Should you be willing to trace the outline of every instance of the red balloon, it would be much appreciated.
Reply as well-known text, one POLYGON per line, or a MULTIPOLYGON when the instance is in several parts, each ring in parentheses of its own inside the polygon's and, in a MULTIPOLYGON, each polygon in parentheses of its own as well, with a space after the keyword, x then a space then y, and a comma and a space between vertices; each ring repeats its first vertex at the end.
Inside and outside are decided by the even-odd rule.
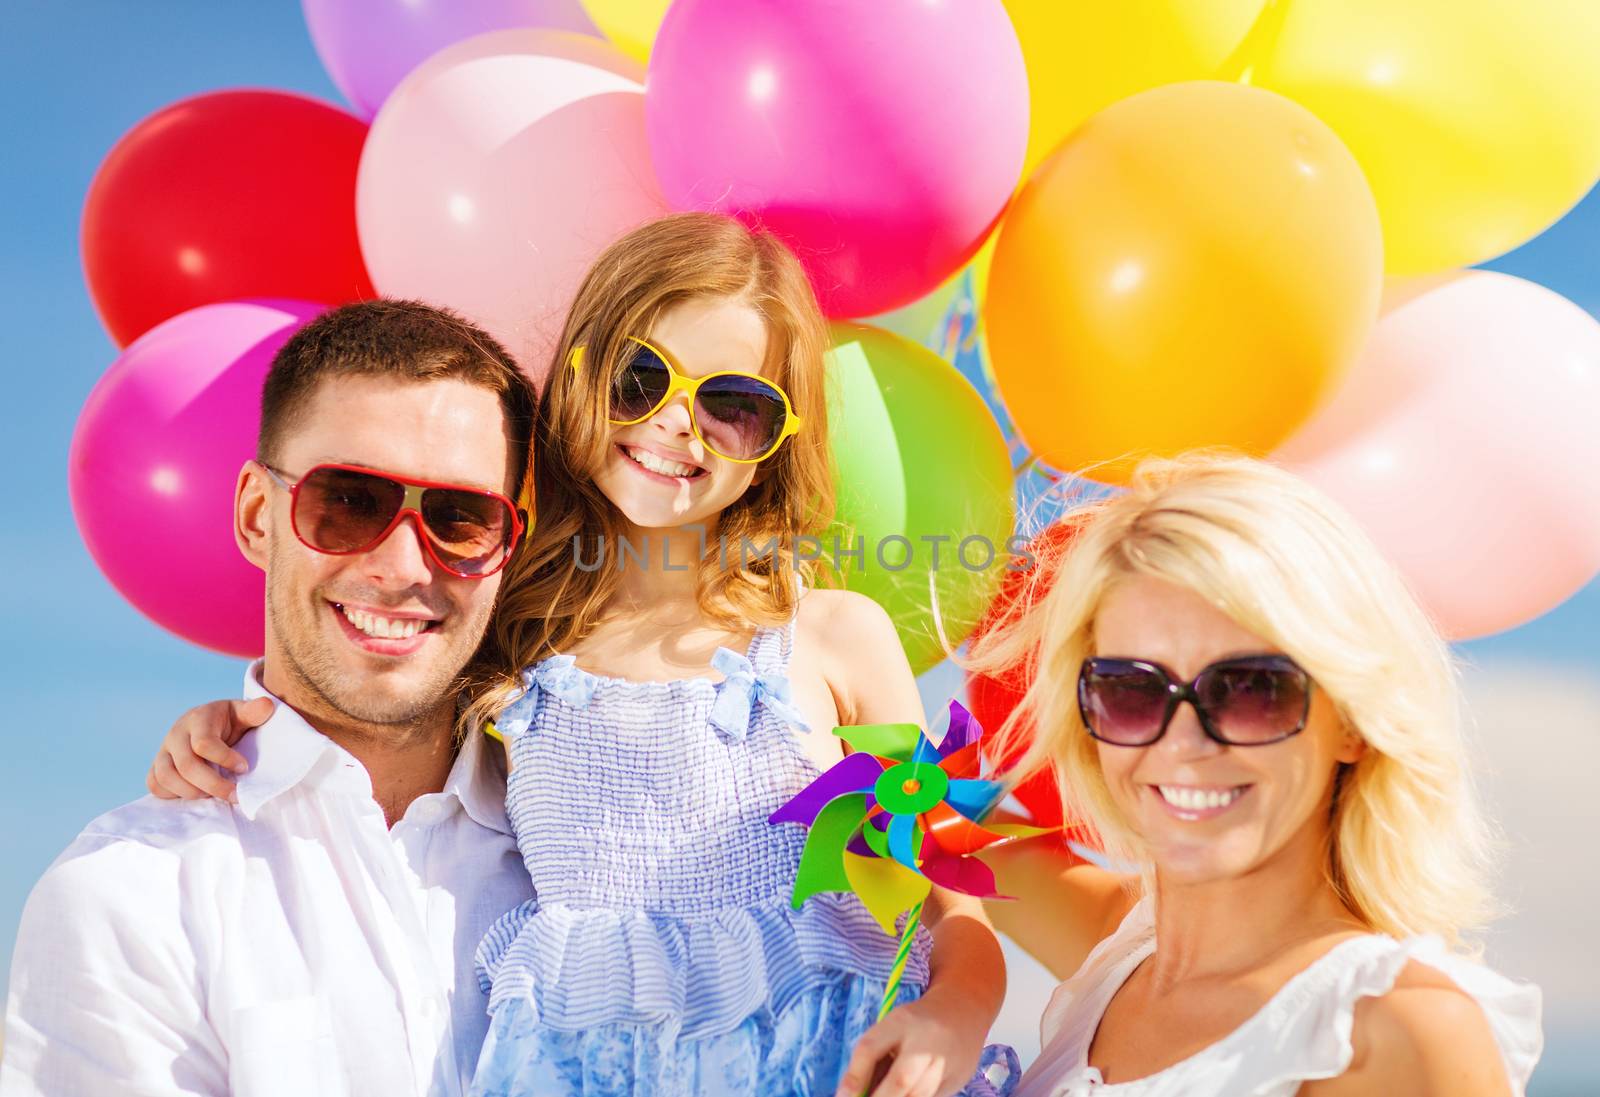
MULTIPOLYGON (((1037 568, 1049 568, 1071 542, 1078 528, 1078 522, 1070 516, 1051 525, 1030 541, 1026 549, 1036 560, 1032 570, 1008 572, 985 618, 972 635, 974 642, 986 633, 1023 597, 1031 595, 1034 600, 1043 595, 1043 588, 1029 585, 1037 568)), ((1016 666, 993 675, 969 675, 967 685, 970 710, 983 728, 991 732, 998 730, 1022 699, 1026 686, 1025 668, 1016 666)), ((1054 827, 1063 824, 1060 792, 1052 774, 1046 771, 1029 778, 1014 790, 1014 795, 1027 808, 1037 826, 1054 827)), ((1017 760, 1027 739, 1016 739, 1017 748, 1002 754, 986 750, 996 767, 1002 772, 1017 760)), ((1070 837, 1081 842, 1087 836, 1074 830, 1070 837)))
POLYGON ((140 122, 113 147, 90 185, 82 223, 82 251, 91 296, 112 338, 122 347, 162 321, 194 307, 232 299, 278 297, 334 304, 376 296, 360 254, 355 221, 355 178, 367 126, 352 115, 310 98, 274 91, 226 91, 201 95, 170 105, 140 122))

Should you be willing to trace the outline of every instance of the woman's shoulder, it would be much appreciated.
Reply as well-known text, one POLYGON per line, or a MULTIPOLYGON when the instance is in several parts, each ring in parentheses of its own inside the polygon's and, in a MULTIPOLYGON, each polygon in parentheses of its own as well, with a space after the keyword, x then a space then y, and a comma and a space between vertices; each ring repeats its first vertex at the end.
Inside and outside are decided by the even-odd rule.
POLYGON ((1415 961, 1409 961, 1389 992, 1357 1002, 1352 1015, 1351 1066, 1327 1093, 1368 1093, 1377 1085, 1389 1091, 1412 1093, 1504 1093, 1508 1082, 1487 1018, 1475 1000, 1446 976, 1415 961))
POLYGON ((1352 939, 1330 953, 1325 980, 1317 980, 1319 991, 1289 1023, 1305 1026, 1306 1046, 1327 1060, 1313 1064, 1325 1068, 1305 1077, 1324 1079, 1306 1088, 1307 1097, 1336 1097, 1374 1092, 1486 1094, 1522 1093, 1542 1048, 1538 987, 1509 979, 1469 957, 1450 951, 1438 937, 1424 936, 1400 940, 1378 934, 1352 939))

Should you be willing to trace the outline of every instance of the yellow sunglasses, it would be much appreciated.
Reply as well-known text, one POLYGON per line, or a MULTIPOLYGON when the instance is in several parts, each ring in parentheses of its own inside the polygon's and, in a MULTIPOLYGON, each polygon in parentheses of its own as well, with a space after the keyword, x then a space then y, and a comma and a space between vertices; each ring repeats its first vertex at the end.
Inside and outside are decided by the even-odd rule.
MULTIPOLYGON (((649 419, 682 391, 689 406, 691 430, 709 452, 734 463, 757 463, 771 456, 787 437, 797 434, 803 425, 782 387, 756 374, 734 371, 717 372, 696 378, 686 376, 671 355, 640 338, 631 337, 610 391, 610 422, 614 425, 630 425, 649 419)), ((573 349, 569 361, 573 372, 579 371, 587 353, 585 345, 573 349)))

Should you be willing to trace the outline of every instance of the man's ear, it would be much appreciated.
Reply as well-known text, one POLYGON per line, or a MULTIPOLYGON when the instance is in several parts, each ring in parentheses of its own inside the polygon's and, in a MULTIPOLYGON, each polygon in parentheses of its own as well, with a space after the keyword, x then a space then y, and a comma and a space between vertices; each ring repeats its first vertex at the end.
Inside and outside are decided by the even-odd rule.
POLYGON ((249 460, 242 466, 236 483, 234 525, 235 540, 242 554, 254 565, 265 572, 267 565, 271 532, 273 483, 257 461, 249 460))

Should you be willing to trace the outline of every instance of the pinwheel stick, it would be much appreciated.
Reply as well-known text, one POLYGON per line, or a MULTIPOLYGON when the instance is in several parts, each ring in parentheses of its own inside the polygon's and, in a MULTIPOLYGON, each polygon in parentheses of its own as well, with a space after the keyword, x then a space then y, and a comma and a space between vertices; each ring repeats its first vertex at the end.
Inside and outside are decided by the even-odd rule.
POLYGON ((895 959, 882 999, 876 1020, 882 1021, 896 1004, 898 993, 925 901, 919 901, 911 909, 906 917, 904 929, 901 935, 895 959))

